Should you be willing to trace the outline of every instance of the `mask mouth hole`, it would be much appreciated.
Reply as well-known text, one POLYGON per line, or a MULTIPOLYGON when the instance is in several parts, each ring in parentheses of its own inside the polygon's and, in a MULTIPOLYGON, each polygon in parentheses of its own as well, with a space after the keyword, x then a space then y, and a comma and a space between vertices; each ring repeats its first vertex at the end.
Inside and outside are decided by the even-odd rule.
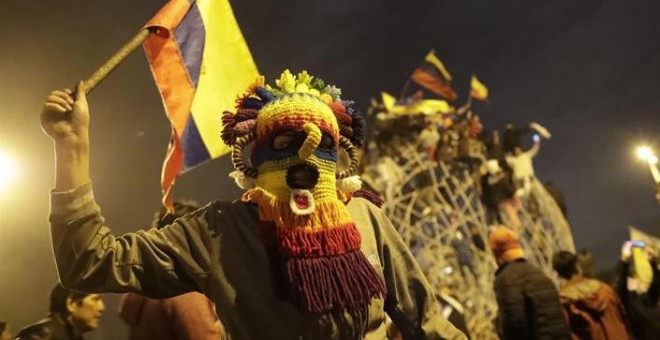
POLYGON ((309 215, 315 211, 315 202, 313 196, 309 190, 299 189, 295 189, 291 191, 291 196, 289 201, 290 207, 296 215, 309 215))
POLYGON ((287 185, 292 189, 301 189, 310 190, 314 188, 318 182, 319 176, 319 172, 317 168, 313 165, 309 163, 301 163, 303 164, 298 164, 291 167, 287 170, 286 179, 287 185))

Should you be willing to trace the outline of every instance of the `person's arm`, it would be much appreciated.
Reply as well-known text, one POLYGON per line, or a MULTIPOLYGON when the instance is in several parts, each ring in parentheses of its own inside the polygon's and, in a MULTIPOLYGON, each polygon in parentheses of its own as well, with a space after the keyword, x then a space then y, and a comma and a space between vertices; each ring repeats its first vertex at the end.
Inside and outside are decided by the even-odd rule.
POLYGON ((540 149, 541 145, 541 142, 539 141, 535 141, 532 147, 526 152, 530 157, 530 158, 534 158, 538 153, 540 149))
MULTIPOLYGON (((49 219, 51 226, 51 240, 60 279, 64 286, 88 292, 119 292, 136 291, 148 296, 160 297, 176 295, 191 290, 204 290, 210 257, 207 247, 211 235, 207 227, 207 216, 201 213, 160 230, 155 229, 128 234, 122 237, 115 237, 105 225, 99 209, 94 200, 89 175, 89 111, 84 92, 79 83, 75 103, 70 90, 52 91, 45 104, 41 116, 42 128, 53 139, 56 156, 56 172, 55 187, 51 195, 51 213, 49 219)), ((208 215, 212 215, 212 208, 208 215)))
POLYGON ((172 325, 177 335, 177 339, 186 340, 218 340, 221 336, 221 326, 217 318, 210 302, 204 295, 196 293, 190 293, 167 300, 171 308, 172 325))
POLYGON ((442 316, 439 304, 436 300, 433 291, 416 261, 399 235, 390 222, 379 209, 373 208, 378 225, 374 228, 377 233, 376 237, 382 247, 379 252, 381 257, 386 286, 388 291, 385 301, 385 310, 400 331, 404 339, 466 339, 464 335, 442 316))
POLYGON ((52 192, 51 197, 51 212, 50 217, 52 246, 60 279, 65 287, 88 292, 126 292, 133 291, 149 297, 169 297, 190 291, 205 291, 212 256, 210 244, 214 243, 208 227, 215 215, 213 209, 203 209, 179 219, 175 223, 159 230, 154 228, 117 237, 111 233, 94 200, 91 185, 89 183, 70 191, 64 192, 52 192))
POLYGON ((80 82, 76 91, 77 100, 75 100, 71 91, 67 89, 53 91, 48 97, 41 113, 41 124, 43 129, 51 138, 54 144, 56 167, 55 191, 63 191, 73 189, 89 182, 89 110, 85 94, 82 88, 82 82, 80 82))
POLYGON ((616 267, 616 273, 615 277, 614 288, 624 306, 628 306, 629 302, 629 295, 627 283, 630 264, 630 260, 632 255, 631 250, 631 245, 629 240, 623 243, 621 251, 620 260, 616 267))

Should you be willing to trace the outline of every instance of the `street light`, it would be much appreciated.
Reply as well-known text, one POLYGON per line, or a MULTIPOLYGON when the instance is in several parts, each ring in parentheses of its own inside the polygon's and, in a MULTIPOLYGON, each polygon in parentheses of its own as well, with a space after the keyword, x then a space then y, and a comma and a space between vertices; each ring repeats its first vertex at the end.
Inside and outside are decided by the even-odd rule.
POLYGON ((636 149, 636 154, 639 159, 647 163, 654 180, 656 189, 656 198, 660 204, 660 172, 658 168, 658 158, 650 147, 646 146, 641 146, 636 149))
POLYGON ((653 152, 651 148, 649 146, 643 145, 644 146, 639 146, 636 150, 636 154, 639 159, 648 162, 649 158, 655 157, 653 152))
POLYGON ((0 194, 5 190, 18 173, 19 168, 17 162, 8 154, 4 152, 0 151, 0 194))

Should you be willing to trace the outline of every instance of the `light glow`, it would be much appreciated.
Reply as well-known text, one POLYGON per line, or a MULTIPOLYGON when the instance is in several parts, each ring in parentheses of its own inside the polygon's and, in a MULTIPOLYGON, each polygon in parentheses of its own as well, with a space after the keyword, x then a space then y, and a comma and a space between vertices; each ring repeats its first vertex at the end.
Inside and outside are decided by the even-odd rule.
POLYGON ((8 186, 17 175, 19 170, 18 163, 11 156, 4 152, 0 151, 0 193, 2 193, 8 186))
MULTIPOLYGON (((654 154, 650 147, 646 146, 641 146, 636 149, 636 154, 639 159, 645 161, 649 162, 649 161, 656 156, 654 154)), ((657 163, 657 159, 656 157, 656 161, 657 163)))

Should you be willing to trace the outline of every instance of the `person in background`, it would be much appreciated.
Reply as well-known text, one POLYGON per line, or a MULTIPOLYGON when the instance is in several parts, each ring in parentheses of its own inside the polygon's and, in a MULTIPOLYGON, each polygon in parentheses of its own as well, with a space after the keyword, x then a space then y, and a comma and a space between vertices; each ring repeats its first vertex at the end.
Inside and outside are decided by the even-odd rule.
MULTIPOLYGON (((506 162, 512 171, 512 177, 518 191, 518 196, 526 196, 531 192, 532 182, 535 175, 533 160, 539 152, 541 144, 541 138, 549 139, 551 136, 550 132, 542 126, 536 123, 532 123, 528 126, 530 131, 534 131, 537 133, 533 136, 534 144, 528 151, 523 151, 519 139, 514 143, 515 138, 508 137, 509 141, 505 137, 505 149, 507 152, 505 156, 506 162)), ((507 129, 505 136, 509 133, 516 130, 507 129)))
POLYGON ((660 332, 660 308, 658 304, 660 295, 660 271, 658 268, 658 256, 657 251, 644 243, 640 241, 625 241, 622 247, 620 260, 615 288, 626 310, 631 326, 633 335, 637 339, 657 339, 660 332), (635 273, 636 266, 642 267, 644 265, 649 265, 652 273, 652 279, 649 285, 643 284, 635 273), (633 259, 633 248, 638 247, 647 254, 647 258, 648 264, 635 263, 633 259))
POLYGON ((419 138, 419 142, 422 148, 426 153, 430 161, 436 161, 436 151, 437 145, 441 138, 441 137, 438 131, 437 123, 433 119, 429 119, 426 123, 425 127, 420 133, 419 138))
POLYGON ((98 327, 100 319, 106 309, 101 294, 86 294, 66 289, 59 283, 51 290, 49 312, 47 318, 26 327, 19 332, 16 337, 17 340, 79 340, 83 339, 83 334, 94 330, 98 327))
POLYGON ((615 291, 606 284, 600 281, 583 277, 582 268, 578 265, 578 258, 575 254, 565 251, 561 251, 553 255, 553 267, 560 277, 565 280, 560 286, 559 295, 563 310, 570 324, 573 339, 612 339, 623 340, 630 339, 629 328, 624 308, 615 291))
MULTIPOLYGON (((122 296, 119 308, 119 314, 121 318, 129 327, 129 340, 149 339, 170 340, 216 340, 221 338, 222 326, 216 316, 213 304, 202 294, 197 292, 191 292, 167 299, 151 299, 135 293, 128 293, 122 296)), ((164 207, 155 214, 152 227, 160 229, 172 223, 178 218, 201 208, 199 204, 193 201, 177 201, 173 205, 174 209, 173 213, 168 213, 164 207)))
POLYGON ((495 227, 489 235, 489 243, 499 265, 495 275, 494 288, 499 308, 496 322, 499 336, 503 340, 554 339, 570 339, 570 330, 563 315, 557 291, 553 282, 538 268, 527 262, 517 234, 513 230, 503 227, 495 227))
POLYGON ((497 159, 490 159, 485 162, 486 174, 481 178, 482 186, 481 202, 487 207, 487 221, 492 224, 504 222, 500 215, 500 210, 504 212, 510 225, 517 230, 523 227, 517 214, 521 206, 520 200, 515 194, 515 188, 509 176, 501 167, 497 159))
POLYGON ((581 270, 582 276, 586 278, 590 278, 594 279, 597 278, 595 267, 595 263, 593 254, 587 249, 582 249, 576 254, 577 258, 577 264, 581 270))
POLYGON ((522 128, 518 128, 512 123, 506 124, 503 134, 502 143, 504 153, 513 153, 514 149, 521 146, 521 141, 522 137, 528 134, 533 132, 537 133, 542 137, 546 139, 551 139, 551 133, 543 126, 535 122, 533 122, 522 128))
POLYGON ((0 340, 9 340, 13 339, 9 325, 6 321, 2 320, 0 320, 0 340))
POLYGON ((512 178, 516 187, 518 196, 526 196, 531 192, 533 179, 535 175, 533 163, 533 158, 535 158, 538 153, 541 144, 539 138, 535 138, 533 147, 524 152, 521 147, 515 147, 512 153, 505 156, 506 161, 508 165, 512 170, 512 178))

